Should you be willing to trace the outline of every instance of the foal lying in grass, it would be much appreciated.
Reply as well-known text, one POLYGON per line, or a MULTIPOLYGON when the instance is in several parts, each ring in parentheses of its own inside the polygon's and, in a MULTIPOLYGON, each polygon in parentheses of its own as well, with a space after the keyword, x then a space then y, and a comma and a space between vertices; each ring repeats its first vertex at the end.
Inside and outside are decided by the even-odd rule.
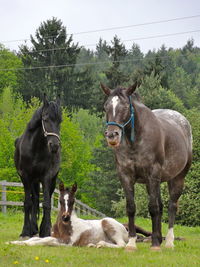
POLYGON ((35 237, 29 239, 24 241, 11 241, 12 244, 27 245, 31 246, 36 245, 59 246, 65 245, 72 246, 76 246, 101 247, 109 247, 114 248, 125 247, 128 240, 128 233, 125 227, 114 219, 110 218, 104 218, 100 220, 85 220, 78 218, 74 211, 75 195, 77 189, 77 185, 75 183, 70 190, 64 187, 61 183, 59 188, 60 192, 60 210, 58 214, 56 222, 53 226, 51 236, 43 238, 35 237))

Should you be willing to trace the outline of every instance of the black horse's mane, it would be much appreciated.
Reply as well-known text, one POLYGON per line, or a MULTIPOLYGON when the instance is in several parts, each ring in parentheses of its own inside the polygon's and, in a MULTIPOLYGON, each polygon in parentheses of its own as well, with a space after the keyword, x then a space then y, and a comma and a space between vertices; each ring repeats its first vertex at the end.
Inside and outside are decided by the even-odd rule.
MULTIPOLYGON (((56 103, 57 102, 52 101, 50 103, 49 101, 48 112, 48 113, 50 117, 53 121, 57 121, 59 124, 62 120, 62 114, 60 106, 56 103)), ((39 126, 41 125, 42 114, 44 109, 44 104, 43 106, 38 108, 33 115, 29 123, 28 123, 27 127, 29 130, 33 130, 39 126)))
POLYGON ((52 101, 50 102, 49 103, 49 107, 50 111, 49 114, 52 119, 59 122, 59 124, 62 120, 61 109, 60 107, 56 102, 52 101))

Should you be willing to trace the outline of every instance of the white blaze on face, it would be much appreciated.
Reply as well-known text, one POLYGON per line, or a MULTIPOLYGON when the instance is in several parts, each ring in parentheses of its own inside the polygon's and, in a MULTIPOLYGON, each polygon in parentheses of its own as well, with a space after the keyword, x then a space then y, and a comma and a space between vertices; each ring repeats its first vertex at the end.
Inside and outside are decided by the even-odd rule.
POLYGON ((118 96, 114 96, 111 101, 113 108, 113 117, 115 117, 115 115, 116 107, 119 101, 119 97, 118 96))
POLYGON ((64 197, 65 203, 65 212, 68 212, 68 201, 69 195, 67 193, 64 197))

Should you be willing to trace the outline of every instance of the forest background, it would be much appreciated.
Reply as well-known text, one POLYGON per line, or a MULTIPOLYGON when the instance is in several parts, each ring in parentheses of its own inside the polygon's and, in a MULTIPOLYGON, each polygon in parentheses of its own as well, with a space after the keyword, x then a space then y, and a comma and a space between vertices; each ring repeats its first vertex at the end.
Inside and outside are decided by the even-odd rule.
MULTIPOLYGON (((62 21, 56 18, 52 18, 40 24, 34 36, 31 36, 31 46, 21 45, 18 52, 12 51, 0 44, 0 180, 14 181, 19 182, 19 177, 14 166, 14 141, 24 130, 33 113, 41 104, 43 93, 47 94, 50 100, 54 99, 57 95, 61 96, 63 111, 63 119, 61 127, 62 153, 62 160, 59 179, 70 185, 75 181, 78 183, 79 189, 77 197, 90 206, 110 216, 122 217, 125 213, 125 199, 116 174, 114 157, 112 152, 105 143, 103 135, 105 127, 105 120, 103 110, 104 96, 100 89, 100 81, 112 88, 119 85, 126 87, 137 81, 141 84, 138 90, 142 100, 149 108, 168 108, 176 110, 185 115, 192 125, 193 137, 193 162, 192 167, 186 178, 184 193, 180 199, 177 219, 178 223, 192 226, 199 225, 200 221, 200 88, 200 48, 195 46, 193 40, 190 40, 180 49, 166 48, 164 44, 157 50, 150 50, 144 55, 135 42, 128 50, 118 37, 114 36, 110 45, 101 38, 93 51, 73 42, 73 35, 68 35, 67 30, 62 21)), ((137 215, 144 217, 148 217, 146 190, 143 185, 136 185, 136 195, 137 215)), ((167 186, 163 184, 162 189, 163 202, 165 207, 163 219, 167 221, 167 207, 168 199, 167 186)), ((18 200, 23 196, 13 195, 9 198, 18 200)))

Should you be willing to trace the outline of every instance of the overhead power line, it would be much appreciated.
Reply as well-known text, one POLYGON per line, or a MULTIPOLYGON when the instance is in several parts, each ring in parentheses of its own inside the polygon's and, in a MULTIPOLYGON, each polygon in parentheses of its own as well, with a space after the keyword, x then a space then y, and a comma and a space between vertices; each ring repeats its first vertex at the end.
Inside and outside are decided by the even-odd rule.
MULTIPOLYGON (((156 35, 144 37, 134 38, 125 40, 121 40, 121 42, 126 42, 135 41, 151 39, 158 38, 174 36, 187 34, 191 33, 195 33, 200 32, 200 29, 196 29, 198 30, 193 30, 189 31, 179 32, 166 34, 156 35)), ((41 49, 33 51, 24 52, 24 54, 33 54, 43 52, 49 52, 53 51, 66 50, 67 48, 58 47, 58 48, 45 49, 41 49)), ((82 45, 82 47, 86 47, 95 46, 98 44, 85 44, 87 45, 82 45)), ((110 43, 109 41, 108 44, 110 43)))
MULTIPOLYGON (((200 17, 200 15, 194 15, 192 16, 178 17, 170 19, 154 21, 143 23, 128 25, 115 27, 105 28, 93 30, 84 31, 72 33, 69 35, 74 35, 87 34, 101 32, 106 31, 117 30, 129 28, 138 27, 144 26, 157 24, 170 22, 183 20, 192 19, 200 17)), ((0 41, 0 43, 20 42, 25 41, 29 41, 30 39, 31 38, 27 38, 23 39, 11 40, 4 41, 0 41)), ((52 38, 58 36, 56 35, 52 36, 47 36, 43 38, 52 38)))
MULTIPOLYGON (((34 67, 30 67, 12 68, 4 68, 0 69, 0 71, 13 71, 28 70, 45 69, 53 69, 65 67, 76 67, 90 65, 102 65, 104 64, 117 62, 120 63, 125 63, 137 61, 139 60, 140 61, 147 60, 144 58, 133 58, 135 59, 125 60, 108 61, 92 62, 88 62, 72 64, 54 65, 42 66, 34 67)), ((170 58, 170 55, 166 55, 168 56, 156 56, 156 60, 157 59, 161 59, 170 58)), ((148 60, 154 59, 155 57, 148 57, 148 60)), ((179 57, 184 57, 187 55, 179 55, 179 57)))

